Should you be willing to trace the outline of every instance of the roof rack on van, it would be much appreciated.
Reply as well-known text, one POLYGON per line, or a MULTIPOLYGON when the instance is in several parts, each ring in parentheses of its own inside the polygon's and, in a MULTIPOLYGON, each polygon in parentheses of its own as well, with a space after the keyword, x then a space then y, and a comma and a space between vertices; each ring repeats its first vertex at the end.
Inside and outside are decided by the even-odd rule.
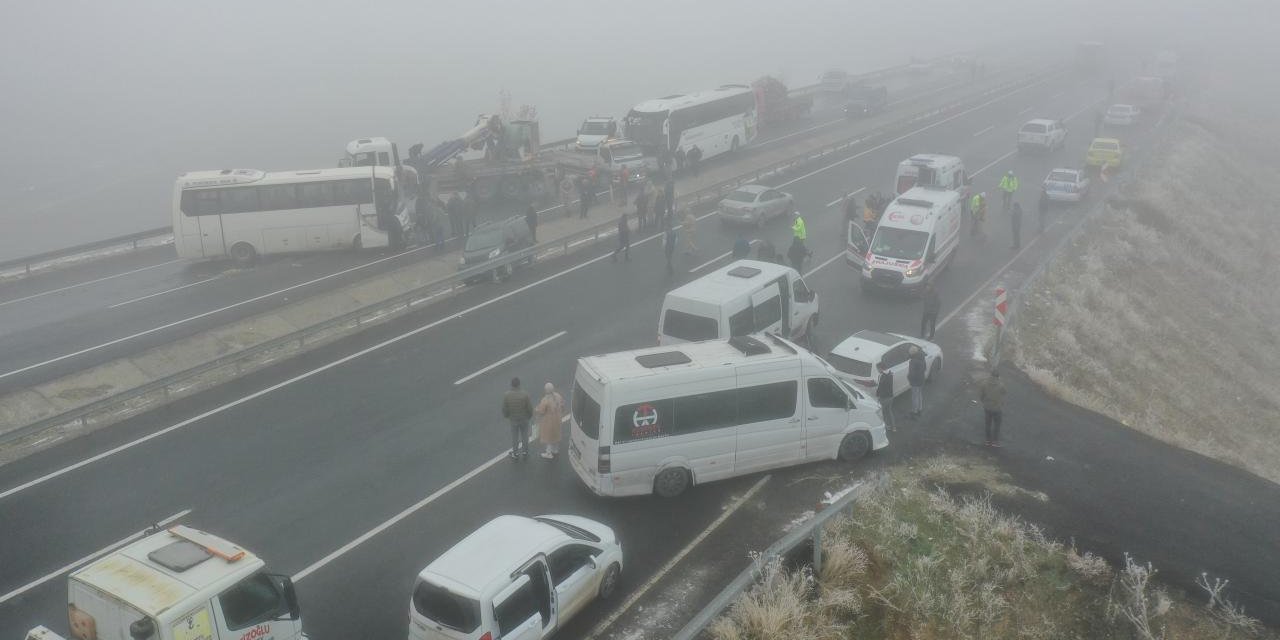
POLYGON ((692 360, 684 353, 680 351, 667 351, 662 352, 639 355, 635 357, 637 363, 646 368, 656 368, 690 363, 692 360))
POLYGON ((726 272, 728 275, 741 278, 748 279, 752 278, 758 275, 762 272, 760 268, 742 265, 734 268, 726 272))
POLYGON ((768 346, 756 339, 750 336, 735 336, 728 339, 729 344, 737 349, 743 354, 748 356, 768 354, 772 352, 768 346))
POLYGON ((778 346, 794 354, 798 353, 792 346, 778 337, 778 336, 771 333, 766 333, 766 335, 778 346))

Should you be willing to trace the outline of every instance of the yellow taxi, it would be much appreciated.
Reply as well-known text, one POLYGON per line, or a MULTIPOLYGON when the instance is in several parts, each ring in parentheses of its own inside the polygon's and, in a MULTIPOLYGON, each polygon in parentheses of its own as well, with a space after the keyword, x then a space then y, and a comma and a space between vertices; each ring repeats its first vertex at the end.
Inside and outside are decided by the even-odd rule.
POLYGON ((1090 145, 1086 157, 1087 166, 1115 168, 1121 165, 1123 158, 1124 150, 1119 140, 1114 138, 1095 138, 1090 145))

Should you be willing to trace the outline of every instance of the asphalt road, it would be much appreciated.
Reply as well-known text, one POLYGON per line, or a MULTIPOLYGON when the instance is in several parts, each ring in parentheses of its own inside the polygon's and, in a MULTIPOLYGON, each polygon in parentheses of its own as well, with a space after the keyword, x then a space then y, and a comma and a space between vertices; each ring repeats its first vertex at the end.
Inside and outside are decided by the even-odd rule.
MULTIPOLYGON (((267 258, 253 268, 239 269, 226 262, 178 260, 171 247, 157 247, 0 284, 0 393, 27 387, 275 308, 296 300, 405 266, 433 255, 432 248, 413 249, 397 254, 384 251, 302 254, 267 258)), ((818 135, 844 122, 839 102, 818 99, 813 115, 764 134, 754 145, 755 150, 818 135)), ((924 77, 900 75, 887 81, 893 91, 891 109, 910 109, 912 103, 960 86, 968 75, 941 69, 924 77)), ((498 203, 479 214, 482 220, 514 216, 521 207, 516 203, 498 203)))
MULTIPOLYGON (((596 517, 618 529, 629 559, 623 598, 716 517, 730 496, 755 482, 751 477, 701 487, 677 501, 595 499, 578 486, 563 461, 511 463, 500 458, 508 436, 497 409, 508 378, 519 374, 534 391, 547 379, 565 388, 578 356, 653 344, 660 301, 666 290, 706 271, 730 248, 737 233, 706 219, 697 228, 698 255, 684 258, 675 281, 668 280, 659 243, 646 238, 633 247, 631 263, 611 263, 603 249, 541 264, 504 284, 476 288, 423 311, 157 411, 0 468, 1 593, 17 588, 155 521, 191 508, 184 521, 225 535, 262 555, 277 570, 298 576, 307 627, 314 638, 404 637, 409 585, 419 569, 471 529, 500 513, 570 512, 596 517), (395 521, 351 549, 330 556, 390 520, 395 521), (500 366, 488 367, 539 342, 544 344, 500 366)), ((1077 166, 1091 135, 1092 108, 1104 91, 1063 74, 892 142, 830 159, 803 175, 777 181, 795 198, 808 223, 814 263, 805 279, 821 296, 823 322, 816 335, 819 352, 855 330, 869 328, 913 332, 918 326, 919 303, 908 299, 859 295, 855 275, 843 262, 843 217, 831 203, 856 188, 889 191, 896 162, 916 152, 954 153, 963 157, 978 189, 993 192, 998 174, 1011 167, 1023 178, 1024 242, 1034 233, 1036 185, 1052 166, 1077 166), (1076 114, 1067 148, 1047 157, 1013 154, 1014 130, 1027 118, 1076 114)), ((979 244, 964 235, 957 259, 939 282, 944 315, 957 308, 1018 254, 1011 250, 998 206, 988 222, 989 239, 979 244)), ((16 637, 37 622, 60 626, 65 613, 63 578, 56 577, 0 604, 0 635, 16 637)), ((790 236, 785 221, 775 221, 759 233, 780 245, 790 236)), ((1050 234, 1063 234, 1071 224, 1073 208, 1057 208, 1050 234)), ((610 611, 594 605, 571 628, 587 630, 610 611)))

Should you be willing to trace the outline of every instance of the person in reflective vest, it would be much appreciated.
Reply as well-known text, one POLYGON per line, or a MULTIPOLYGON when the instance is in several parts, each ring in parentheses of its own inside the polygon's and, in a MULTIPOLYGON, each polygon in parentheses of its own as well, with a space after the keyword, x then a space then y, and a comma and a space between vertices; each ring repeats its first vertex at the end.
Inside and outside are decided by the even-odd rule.
POLYGON ((1012 200, 1013 194, 1019 189, 1019 182, 1013 171, 1009 170, 1002 178, 999 184, 999 187, 1002 193, 1002 205, 1004 210, 1008 210, 1012 200))
POLYGON ((793 211, 793 219, 792 230, 794 238, 802 242, 807 241, 807 233, 805 223, 798 210, 793 211))
POLYGON ((970 209, 972 217, 971 235, 975 236, 979 234, 986 217, 987 211, 987 203, 985 193, 983 192, 974 195, 971 201, 971 207, 970 209))

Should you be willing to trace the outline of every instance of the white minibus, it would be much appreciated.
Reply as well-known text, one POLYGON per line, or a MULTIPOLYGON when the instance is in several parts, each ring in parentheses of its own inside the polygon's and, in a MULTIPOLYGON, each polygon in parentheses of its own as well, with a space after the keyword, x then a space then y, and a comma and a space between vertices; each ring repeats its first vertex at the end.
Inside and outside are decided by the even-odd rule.
POLYGON ((570 465, 590 490, 603 497, 654 494, 666 497, 676 496, 692 485, 811 461, 835 459, 854 460, 889 445, 879 403, 843 382, 823 359, 777 336, 761 334, 579 358, 571 398, 570 465))
POLYGON ((817 294, 806 285, 798 272, 789 266, 754 260, 739 260, 668 292, 660 310, 658 344, 668 344, 737 336, 760 332, 776 333, 789 338, 807 337, 818 321, 819 301, 817 294))

